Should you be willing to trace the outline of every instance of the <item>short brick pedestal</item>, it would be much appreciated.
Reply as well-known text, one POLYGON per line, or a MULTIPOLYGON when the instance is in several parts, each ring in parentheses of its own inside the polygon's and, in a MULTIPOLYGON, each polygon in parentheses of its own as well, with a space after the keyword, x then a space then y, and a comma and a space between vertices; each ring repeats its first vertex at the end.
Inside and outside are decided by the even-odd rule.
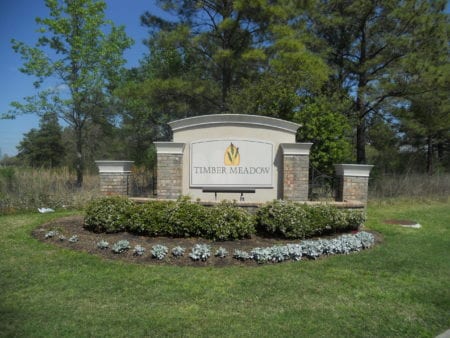
POLYGON ((131 175, 131 167, 134 162, 132 161, 114 161, 102 160, 100 161, 95 161, 99 169, 100 183, 100 190, 103 195, 109 196, 116 195, 127 196, 129 195, 131 175))
POLYGON ((157 197, 163 199, 176 199, 182 195, 183 158, 184 143, 164 142, 155 142, 157 153, 157 197))
POLYGON ((308 201, 309 170, 309 156, 312 143, 285 143, 280 145, 283 151, 283 199, 295 201, 308 201))
POLYGON ((336 201, 359 201, 366 204, 368 199, 368 185, 370 172, 373 166, 373 165, 344 164, 343 164, 336 164, 335 167, 338 183, 336 197, 336 201))

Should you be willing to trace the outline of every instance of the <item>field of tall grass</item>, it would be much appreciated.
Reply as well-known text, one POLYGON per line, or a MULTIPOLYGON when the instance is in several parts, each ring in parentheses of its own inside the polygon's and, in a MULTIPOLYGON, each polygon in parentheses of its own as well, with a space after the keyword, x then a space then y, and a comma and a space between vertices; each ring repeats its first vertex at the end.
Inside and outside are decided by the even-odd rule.
MULTIPOLYGON (((82 209, 87 202, 100 195, 98 173, 85 173, 83 188, 75 187, 75 173, 66 168, 55 169, 11 167, 0 167, 0 214, 15 213, 13 212, 35 210, 40 207, 47 207, 57 209, 82 209)), ((382 176, 371 178, 369 189, 369 200, 376 201, 389 200, 395 198, 420 199, 447 199, 450 195, 450 173, 442 173, 431 176, 424 174, 415 174, 382 176)), ((134 169, 132 178, 133 184, 133 196, 153 196, 153 180, 151 171, 140 169, 134 169)))
POLYGON ((421 199, 447 199, 450 195, 450 173, 437 173, 431 176, 424 173, 410 173, 402 175, 397 174, 393 175, 387 175, 371 179, 369 187, 369 200, 376 200, 396 198, 421 199))
POLYGON ((90 200, 99 195, 99 184, 98 175, 94 174, 86 174, 84 177, 84 183, 82 188, 76 187, 75 182, 76 178, 75 174, 66 168, 50 169, 45 169, 9 167, 4 167, 0 169, 0 213, 13 213, 19 211, 28 211, 43 207, 58 209, 81 209, 90 200))

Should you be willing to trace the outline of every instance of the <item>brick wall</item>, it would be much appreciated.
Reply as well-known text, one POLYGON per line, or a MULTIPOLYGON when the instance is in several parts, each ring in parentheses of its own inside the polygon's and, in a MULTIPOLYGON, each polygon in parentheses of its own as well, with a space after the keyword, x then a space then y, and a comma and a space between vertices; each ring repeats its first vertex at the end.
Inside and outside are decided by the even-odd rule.
POLYGON ((287 200, 300 201, 304 201, 308 200, 309 169, 309 155, 283 155, 283 199, 287 200))
POLYGON ((374 165, 356 164, 335 164, 337 182, 336 201, 359 201, 366 204, 368 199, 368 185, 370 172, 374 165))
POLYGON ((157 167, 157 194, 158 198, 171 199, 175 199, 182 195, 182 154, 162 154, 158 154, 157 167))
POLYGON ((339 176, 338 178, 337 201, 360 201, 366 203, 368 196, 368 177, 343 176, 339 176))
POLYGON ((129 193, 131 185, 131 175, 128 173, 100 173, 100 190, 103 195, 120 195, 127 196, 129 193))

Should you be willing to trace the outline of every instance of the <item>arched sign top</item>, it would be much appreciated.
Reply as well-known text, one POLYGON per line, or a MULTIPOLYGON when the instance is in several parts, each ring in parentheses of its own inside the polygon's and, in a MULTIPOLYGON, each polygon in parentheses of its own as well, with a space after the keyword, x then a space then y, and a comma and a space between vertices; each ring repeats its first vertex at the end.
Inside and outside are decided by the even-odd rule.
POLYGON ((233 114, 216 114, 212 115, 205 115, 176 120, 168 123, 174 133, 175 132, 182 130, 203 127, 201 126, 234 125, 250 126, 274 130, 278 130, 290 133, 295 134, 301 125, 296 123, 270 117, 255 115, 233 114))

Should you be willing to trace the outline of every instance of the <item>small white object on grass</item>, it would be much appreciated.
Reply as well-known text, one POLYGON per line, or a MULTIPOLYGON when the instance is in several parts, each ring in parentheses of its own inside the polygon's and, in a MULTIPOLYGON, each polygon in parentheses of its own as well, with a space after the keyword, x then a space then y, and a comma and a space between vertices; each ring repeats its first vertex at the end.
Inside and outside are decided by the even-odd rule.
POLYGON ((401 227, 412 228, 418 229, 422 227, 421 224, 417 223, 415 224, 400 224, 401 227))
POLYGON ((38 208, 38 211, 41 213, 46 213, 53 212, 56 210, 49 208, 38 208))

